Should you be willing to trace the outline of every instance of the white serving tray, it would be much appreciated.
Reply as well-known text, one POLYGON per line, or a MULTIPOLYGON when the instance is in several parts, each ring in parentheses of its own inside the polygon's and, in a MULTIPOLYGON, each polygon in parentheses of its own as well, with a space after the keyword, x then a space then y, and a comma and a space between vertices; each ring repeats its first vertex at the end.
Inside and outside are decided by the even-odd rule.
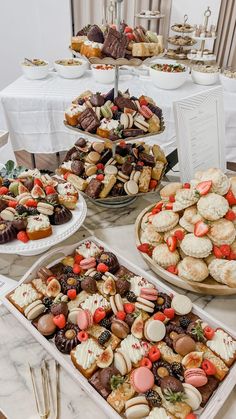
MULTIPOLYGON (((121 417, 106 401, 88 382, 88 381, 73 365, 69 355, 63 355, 55 346, 52 341, 48 341, 45 337, 40 334, 37 330, 15 307, 6 297, 9 292, 1 299, 3 303, 8 309, 23 325, 36 339, 78 383, 85 391, 103 410, 109 419, 120 419, 121 417)), ((89 240, 93 241, 100 246, 104 246, 105 250, 115 253, 118 256, 120 264, 136 274, 145 278, 156 286, 158 290, 171 294, 176 294, 172 289, 148 273, 138 267, 123 257, 118 255, 116 251, 95 237, 92 236, 74 245, 61 247, 50 251, 39 259, 15 286, 10 290, 12 291, 23 282, 28 283, 34 278, 40 266, 44 265, 50 267, 59 262, 61 258, 70 254, 82 243, 89 240), (48 263, 50 258, 50 265, 48 263), (54 259, 52 263, 52 258, 54 259)), ((205 407, 197 412, 199 419, 213 419, 228 397, 236 383, 236 363, 230 370, 229 374, 219 386, 205 407)), ((222 328, 236 339, 236 333, 222 323, 216 320, 202 309, 193 304, 193 312, 205 321, 215 328, 222 328)))

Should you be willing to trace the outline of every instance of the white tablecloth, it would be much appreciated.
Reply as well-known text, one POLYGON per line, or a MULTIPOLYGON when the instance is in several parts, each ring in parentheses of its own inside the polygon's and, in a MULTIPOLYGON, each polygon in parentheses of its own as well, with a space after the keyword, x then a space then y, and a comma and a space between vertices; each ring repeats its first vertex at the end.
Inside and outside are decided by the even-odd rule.
MULTIPOLYGON (((83 78, 71 80, 61 78, 53 72, 44 80, 28 80, 23 76, 18 79, 6 88, 0 92, 0 128, 9 130, 13 147, 15 151, 24 149, 32 153, 51 153, 68 149, 79 136, 68 129, 63 125, 64 112, 74 98, 87 89, 94 91, 106 92, 113 86, 109 85, 99 85, 93 79, 89 70, 83 78)), ((145 94, 154 98, 157 104, 163 109, 166 128, 163 133, 155 137, 151 137, 150 141, 157 141, 168 153, 176 147, 175 138, 175 128, 172 102, 207 89, 208 87, 194 84, 190 79, 179 89, 167 91, 156 88, 149 80, 140 79, 134 75, 130 80, 120 81, 119 90, 130 89, 131 95, 138 95, 145 94)), ((227 161, 236 161, 236 94, 224 91, 224 97, 226 128, 226 151, 227 161)))

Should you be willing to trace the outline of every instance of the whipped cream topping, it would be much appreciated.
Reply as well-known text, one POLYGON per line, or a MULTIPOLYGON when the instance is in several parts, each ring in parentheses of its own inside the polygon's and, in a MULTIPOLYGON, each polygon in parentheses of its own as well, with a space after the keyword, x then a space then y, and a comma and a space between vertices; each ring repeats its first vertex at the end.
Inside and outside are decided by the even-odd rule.
POLYGON ((141 360, 143 356, 147 353, 149 348, 149 344, 145 341, 141 341, 132 335, 130 333, 121 343, 121 347, 122 351, 126 352, 126 353, 129 357, 131 361, 131 362, 136 363, 141 360))
POLYGON ((104 45, 100 43, 87 40, 84 42, 84 45, 89 46, 93 48, 99 48, 101 50, 103 46, 104 45))
POLYGON ((81 307, 84 309, 88 309, 93 315, 97 308, 102 307, 105 309, 109 309, 110 308, 110 304, 102 295, 96 294, 94 294, 90 296, 81 304, 81 307))
POLYGON ((101 249, 93 242, 88 241, 83 243, 76 249, 76 252, 83 256, 84 258, 95 257, 101 253, 101 249))
POLYGON ((38 298, 38 294, 36 290, 33 288, 31 284, 22 284, 15 290, 11 297, 14 302, 20 307, 24 307, 28 305, 34 301, 38 298))
POLYGON ((77 363, 85 370, 91 367, 91 365, 95 362, 97 358, 103 351, 103 349, 98 346, 95 340, 90 338, 89 340, 83 342, 76 347, 75 356, 77 363))
POLYGON ((60 195, 71 195, 76 194, 76 191, 72 184, 71 185, 68 181, 67 183, 59 183, 57 186, 57 190, 60 195))
POLYGON ((135 276, 131 278, 130 283, 130 291, 134 292, 136 296, 139 296, 140 294, 141 288, 145 287, 146 288, 154 288, 153 284, 150 283, 145 279, 140 276, 135 276))
POLYGON ((170 419, 170 417, 167 413, 165 409, 161 407, 160 408, 156 407, 153 409, 152 410, 147 418, 152 419, 170 419))
POLYGON ((40 215, 30 216, 27 219, 27 230, 30 232, 38 231, 44 229, 48 228, 50 226, 50 222, 48 216, 42 214, 38 214, 40 215))
POLYGON ((64 163, 60 166, 63 168, 67 170, 71 170, 72 161, 68 161, 66 162, 62 162, 64 163))
POLYGON ((33 178, 37 177, 35 178, 41 177, 40 171, 39 170, 35 168, 36 169, 30 169, 20 173, 19 178, 30 177, 35 177, 33 178))
POLYGON ((109 120, 105 118, 103 119, 102 119, 100 127, 101 129, 105 129, 111 131, 109 130, 116 129, 118 127, 119 123, 119 121, 112 119, 109 120))
POLYGON ((32 281, 36 289, 40 292, 44 294, 46 294, 47 286, 47 285, 41 278, 37 278, 32 281))
POLYGON ((217 354, 224 360, 228 361, 234 357, 235 356, 236 348, 236 341, 232 339, 232 337, 227 334, 227 333, 220 329, 219 329, 215 331, 215 333, 213 339, 207 341, 207 345, 211 350, 217 354))
POLYGON ((76 106, 72 106, 65 111, 65 113, 69 116, 74 116, 82 112, 86 109, 86 106, 84 105, 78 105, 76 106))

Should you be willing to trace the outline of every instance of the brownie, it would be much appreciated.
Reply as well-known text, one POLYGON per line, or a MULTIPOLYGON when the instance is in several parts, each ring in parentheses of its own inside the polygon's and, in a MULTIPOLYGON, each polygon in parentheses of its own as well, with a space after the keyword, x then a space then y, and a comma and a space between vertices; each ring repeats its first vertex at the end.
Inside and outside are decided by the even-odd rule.
POLYGON ((89 30, 87 36, 89 40, 90 41, 94 42, 101 43, 103 44, 104 40, 104 36, 102 31, 97 25, 93 25, 89 30))
POLYGON ((95 94, 93 94, 90 98, 90 102, 92 105, 92 106, 96 107, 100 107, 104 105, 105 104, 105 100, 103 96, 101 94, 97 93, 95 94))
POLYGON ((99 180, 95 179, 92 179, 89 184, 85 190, 85 193, 90 197, 94 199, 98 198, 99 195, 102 189, 102 184, 99 180))
POLYGON ((130 137, 134 137, 144 135, 144 131, 140 129, 134 129, 130 128, 132 129, 127 129, 123 130, 123 136, 126 138, 130 137))
POLYGON ((201 407, 204 407, 209 399, 212 395, 214 391, 215 391, 219 384, 219 380, 213 376, 208 376, 208 383, 203 386, 198 388, 202 396, 202 400, 201 407))
POLYGON ((72 173, 77 174, 75 175, 80 176, 82 173, 84 169, 84 163, 78 160, 73 160, 71 165, 71 169, 72 173))
POLYGON ((116 270, 116 277, 119 278, 123 279, 127 277, 127 278, 131 278, 136 275, 125 267, 121 265, 118 270, 117 272, 116 270))
POLYGON ((102 384, 100 380, 100 370, 99 370, 89 379, 89 383, 93 386, 104 399, 108 399, 107 398, 111 392, 112 391, 108 391, 102 384))
POLYGON ((95 132, 98 127, 99 127, 100 123, 95 112, 90 108, 85 109, 80 115, 78 119, 79 123, 84 131, 91 132, 95 132))
POLYGON ((151 111, 157 116, 161 119, 162 115, 162 111, 161 108, 157 107, 159 106, 154 105, 151 103, 149 103, 148 106, 151 111))
POLYGON ((123 58, 125 56, 127 45, 128 47, 129 40, 126 36, 120 33, 116 30, 112 28, 110 28, 106 37, 102 50, 103 54, 104 54, 111 57, 115 59, 119 58, 123 58))
POLYGON ((139 160, 140 160, 147 166, 154 167, 155 165, 155 161, 154 156, 151 155, 144 152, 140 152, 142 153, 139 153, 139 160))
POLYGON ((112 156, 112 150, 110 149, 106 149, 102 154, 101 158, 100 159, 100 164, 101 162, 104 166, 107 163, 112 156))
POLYGON ((136 105, 131 99, 120 96, 119 96, 115 98, 114 102, 117 107, 122 111, 126 108, 131 109, 137 111, 137 107, 136 105))

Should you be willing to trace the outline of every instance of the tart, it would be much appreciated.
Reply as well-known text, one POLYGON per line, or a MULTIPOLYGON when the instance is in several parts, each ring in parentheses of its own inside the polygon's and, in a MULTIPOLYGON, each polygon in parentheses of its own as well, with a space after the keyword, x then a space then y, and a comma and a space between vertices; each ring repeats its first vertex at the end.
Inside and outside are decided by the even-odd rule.
POLYGON ((52 234, 52 228, 48 217, 42 214, 38 215, 28 217, 28 219, 26 231, 28 236, 30 240, 36 240, 48 237, 52 234))

